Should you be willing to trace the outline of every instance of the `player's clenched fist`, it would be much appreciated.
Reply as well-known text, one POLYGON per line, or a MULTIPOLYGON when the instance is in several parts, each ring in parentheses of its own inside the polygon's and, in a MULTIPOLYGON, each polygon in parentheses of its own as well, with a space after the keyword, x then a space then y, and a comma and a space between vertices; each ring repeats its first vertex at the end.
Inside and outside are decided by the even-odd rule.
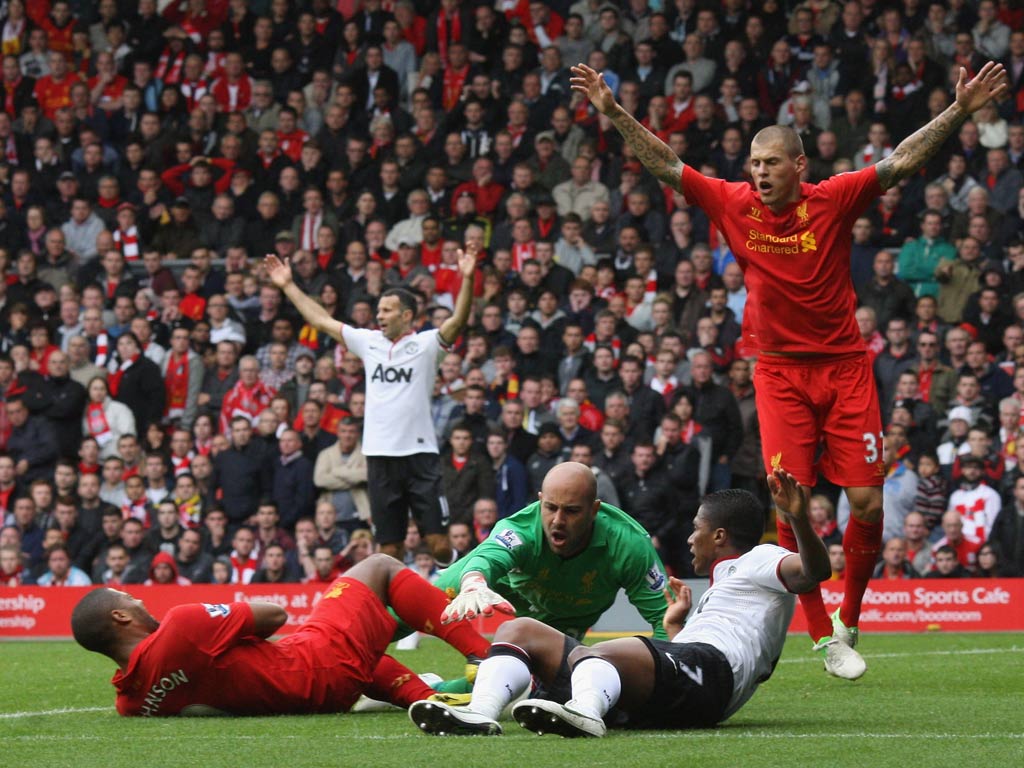
POLYGON ((459 593, 451 602, 441 616, 442 623, 446 624, 463 619, 472 619, 479 615, 486 616, 492 616, 495 610, 509 614, 515 614, 515 609, 503 596, 489 588, 483 576, 478 572, 468 572, 462 579, 459 593))

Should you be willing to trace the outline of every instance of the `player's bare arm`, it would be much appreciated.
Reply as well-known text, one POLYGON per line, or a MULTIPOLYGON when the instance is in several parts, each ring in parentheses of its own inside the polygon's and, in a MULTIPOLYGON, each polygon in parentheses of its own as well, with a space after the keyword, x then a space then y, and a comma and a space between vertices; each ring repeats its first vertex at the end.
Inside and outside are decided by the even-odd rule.
POLYGON ((337 341, 343 344, 342 330, 343 324, 334 318, 318 303, 313 299, 305 294, 294 282, 290 265, 287 260, 283 261, 274 254, 268 254, 265 258, 264 263, 265 269, 273 284, 282 290, 285 295, 299 311, 304 319, 319 331, 328 334, 337 341))
POLYGON ((966 122, 971 115, 992 99, 1000 100, 1008 93, 1008 79, 1003 65, 990 61, 968 82, 965 68, 961 67, 956 88, 956 99, 946 110, 900 143, 890 156, 877 164, 876 169, 881 187, 886 189, 911 176, 933 157, 946 140, 966 122))
POLYGON ((283 608, 273 603, 261 602, 251 602, 250 606, 254 617, 254 627, 253 634, 261 638, 270 637, 284 625, 287 619, 287 613, 283 608))
POLYGON ((783 469, 777 468, 766 478, 780 518, 790 525, 797 540, 798 554, 785 557, 780 566, 779 573, 784 583, 791 592, 800 593, 811 591, 831 575, 830 562, 826 548, 811 526, 807 512, 809 495, 797 480, 783 469))
POLYGON ((611 90, 605 82, 602 74, 582 63, 571 67, 572 76, 570 82, 572 90, 585 95, 597 109, 611 120, 643 165, 658 179, 673 189, 680 189, 683 163, 669 147, 617 103, 611 90))
POLYGON ((444 322, 440 329, 440 337, 445 344, 451 345, 456 341, 468 322, 472 301, 473 291, 477 266, 477 251, 475 246, 467 245, 465 250, 458 251, 458 265, 462 280, 460 290, 457 297, 453 315, 444 322))
POLYGON ((669 640, 674 638, 683 628, 692 604, 692 591, 683 581, 675 577, 670 577, 668 587, 664 590, 667 606, 662 623, 669 640))

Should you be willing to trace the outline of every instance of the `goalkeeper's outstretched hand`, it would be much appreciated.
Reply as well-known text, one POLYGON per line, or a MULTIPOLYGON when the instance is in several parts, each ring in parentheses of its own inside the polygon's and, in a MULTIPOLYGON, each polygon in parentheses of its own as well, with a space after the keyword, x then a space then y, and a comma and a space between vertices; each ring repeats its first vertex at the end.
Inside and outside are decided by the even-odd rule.
POLYGON ((515 609, 505 597, 489 588, 482 574, 475 572, 471 572, 464 575, 461 582, 459 594, 453 599, 441 616, 442 623, 447 624, 464 619, 471 619, 477 616, 491 616, 496 611, 509 614, 515 614, 515 609))

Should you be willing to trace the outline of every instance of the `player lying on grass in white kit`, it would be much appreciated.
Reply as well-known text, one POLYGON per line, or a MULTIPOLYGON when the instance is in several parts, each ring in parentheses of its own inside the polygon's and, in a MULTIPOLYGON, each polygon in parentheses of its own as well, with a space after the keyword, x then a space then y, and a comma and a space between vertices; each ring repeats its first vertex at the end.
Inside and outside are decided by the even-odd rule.
POLYGON ((813 589, 831 573, 827 550, 811 528, 807 515, 807 501, 799 483, 783 469, 777 469, 767 478, 779 513, 792 527, 798 542, 798 554, 771 544, 757 545, 764 531, 764 511, 754 496, 744 491, 728 490, 707 495, 697 513, 689 542, 695 571, 712 579, 689 621, 691 591, 679 580, 671 579, 664 625, 670 641, 641 637, 616 639, 587 647, 566 642, 565 635, 533 619, 516 619, 500 626, 487 658, 481 664, 470 703, 464 707, 421 701, 409 707, 410 718, 423 731, 433 734, 502 734, 497 718, 503 709, 529 688, 534 676, 543 684, 548 699, 524 699, 513 707, 513 717, 528 730, 570 736, 603 736, 607 726, 662 729, 712 726, 734 714, 771 675, 781 653, 795 605, 794 594, 813 589))

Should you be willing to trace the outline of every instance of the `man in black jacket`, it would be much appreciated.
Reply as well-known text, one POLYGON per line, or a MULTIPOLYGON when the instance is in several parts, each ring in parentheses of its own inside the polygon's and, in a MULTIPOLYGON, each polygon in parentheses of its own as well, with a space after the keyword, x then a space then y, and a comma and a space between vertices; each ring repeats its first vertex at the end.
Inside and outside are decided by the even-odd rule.
POLYGON ((640 523, 651 536, 651 540, 663 562, 675 571, 685 558, 681 557, 678 532, 679 509, 673 498, 673 492, 665 471, 657 465, 657 454, 654 446, 649 442, 636 442, 631 453, 632 469, 622 477, 619 484, 620 498, 624 510, 640 523))
POLYGON ((493 469, 487 456, 479 452, 473 451, 473 433, 469 425, 460 422, 453 427, 449 441, 450 450, 446 452, 440 457, 441 467, 441 484, 452 522, 473 523, 473 505, 478 499, 494 497, 495 478, 493 469))
POLYGON ((649 386, 644 384, 644 362, 633 356, 625 356, 620 363, 619 374, 624 392, 628 398, 630 422, 636 428, 630 431, 646 440, 651 440, 659 420, 665 409, 664 399, 649 386))
POLYGON ((47 393, 47 405, 44 414, 50 422, 56 434, 60 457, 76 457, 82 437, 81 421, 87 398, 86 390, 81 384, 70 378, 68 356, 62 352, 53 352, 48 361, 47 393))
MULTIPOLYGON (((670 412, 663 416, 660 423, 661 432, 655 447, 670 486, 679 523, 674 543, 678 547, 683 547, 693 530, 693 521, 699 506, 699 486, 700 452, 694 443, 687 444, 681 440, 682 421, 676 414, 670 412)), ((676 574, 680 579, 694 576, 689 558, 683 556, 678 558, 679 567, 676 574)), ((686 555, 681 550, 679 555, 686 555)))
POLYGON ((39 478, 50 479, 58 456, 58 443, 56 435, 50 423, 42 416, 30 415, 22 395, 8 396, 5 404, 7 419, 11 429, 6 448, 15 462, 15 471, 19 482, 24 488, 34 480, 39 478))
POLYGON ((297 518, 313 516, 316 490, 313 484, 313 463, 303 453, 303 444, 300 434, 292 429, 286 429, 281 435, 278 442, 279 454, 273 460, 273 486, 272 497, 280 512, 280 521, 285 527, 292 528, 297 518))
POLYGON ((731 480, 730 462, 741 444, 743 436, 742 421, 737 402, 729 389, 714 382, 712 378, 713 363, 710 354, 702 351, 694 355, 691 361, 692 395, 694 399, 694 418, 710 436, 712 441, 711 472, 707 492, 729 488, 731 480))
POLYGON ((247 417, 237 416, 231 420, 231 447, 218 453, 214 460, 212 481, 211 485, 222 492, 221 502, 232 528, 244 523, 256 512, 259 499, 265 495, 269 495, 272 489, 273 472, 269 453, 262 441, 252 439, 252 425, 247 417))
POLYGON ((142 355, 142 347, 137 337, 131 331, 123 333, 118 339, 117 344, 118 357, 121 362, 118 368, 109 378, 110 390, 115 399, 125 404, 134 414, 137 435, 144 435, 150 423, 159 423, 163 413, 166 394, 163 378, 158 365, 142 355))

